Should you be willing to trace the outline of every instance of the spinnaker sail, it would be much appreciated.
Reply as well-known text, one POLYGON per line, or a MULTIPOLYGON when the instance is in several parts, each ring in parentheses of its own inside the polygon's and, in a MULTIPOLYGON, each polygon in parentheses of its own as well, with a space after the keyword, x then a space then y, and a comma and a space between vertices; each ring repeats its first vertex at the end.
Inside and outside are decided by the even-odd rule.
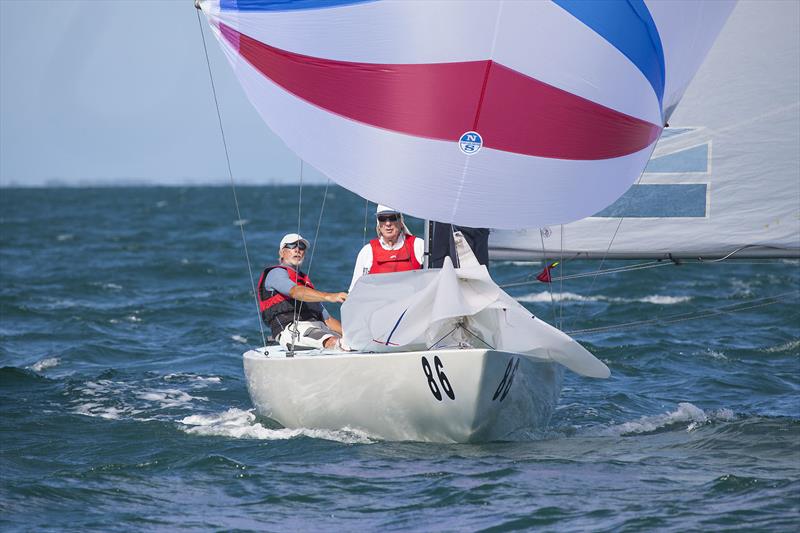
POLYGON ((413 216, 474 227, 521 228, 565 223, 589 216, 612 204, 641 175, 665 123, 735 4, 731 1, 681 3, 652 1, 586 2, 558 0, 552 2, 299 0, 294 2, 262 0, 202 0, 200 4, 250 100, 269 126, 304 160, 341 185, 374 202, 388 204, 413 216))
POLYGON ((796 30, 800 9, 798 2, 767 1, 739 3, 670 122, 671 126, 663 132, 641 180, 616 202, 590 218, 566 225, 530 230, 493 232, 490 237, 491 254, 494 259, 541 259, 543 255, 590 258, 720 258, 732 254, 734 258, 757 257, 800 257, 800 38, 796 30))

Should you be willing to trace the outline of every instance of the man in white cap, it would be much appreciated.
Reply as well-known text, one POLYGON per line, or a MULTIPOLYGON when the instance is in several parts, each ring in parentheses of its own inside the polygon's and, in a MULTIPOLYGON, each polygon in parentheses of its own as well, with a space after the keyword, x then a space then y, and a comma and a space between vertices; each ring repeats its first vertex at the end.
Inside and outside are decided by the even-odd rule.
POLYGON ((279 264, 266 268, 259 279, 257 294, 262 318, 271 328, 273 337, 285 348, 295 347, 340 349, 340 339, 342 335, 341 323, 336 318, 332 317, 320 302, 341 303, 348 297, 346 292, 329 293, 316 290, 308 276, 299 269, 310 243, 299 234, 291 233, 282 237, 279 248, 279 264))
POLYGON ((412 270, 421 268, 424 254, 424 240, 414 237, 405 225, 401 213, 385 205, 378 205, 376 211, 376 227, 377 237, 364 246, 358 254, 350 287, 351 291, 359 278, 366 273, 370 274, 396 272, 412 270))

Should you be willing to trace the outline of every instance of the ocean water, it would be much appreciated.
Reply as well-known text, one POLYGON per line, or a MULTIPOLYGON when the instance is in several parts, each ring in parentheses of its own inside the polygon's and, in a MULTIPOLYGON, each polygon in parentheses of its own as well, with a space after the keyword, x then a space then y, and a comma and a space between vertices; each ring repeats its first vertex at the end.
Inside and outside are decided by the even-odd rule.
MULTIPOLYGON (((674 266, 563 282, 552 295, 542 283, 508 289, 536 315, 575 331, 655 318, 656 323, 580 335, 578 339, 612 368, 612 378, 600 382, 567 373, 562 399, 550 427, 516 442, 461 445, 384 442, 353 430, 284 429, 254 415, 242 376, 241 352, 262 342, 239 230, 245 230, 254 275, 275 257, 278 239, 298 226, 298 187, 239 187, 242 220, 236 216, 230 188, 3 189, 0 194, 0 527, 4 530, 357 530, 494 531, 549 530, 581 531, 798 530, 800 516, 800 264, 787 260, 674 266), (736 304, 738 313, 712 312, 736 304)), ((339 187, 330 187, 320 218, 324 186, 304 187, 300 231, 317 243, 309 271, 322 290, 346 290, 356 253, 364 241, 365 202, 339 187)), ((490 271, 501 285, 532 276, 542 268, 537 263, 495 262, 490 271)), ((566 262, 565 274, 595 270, 597 262, 566 262)))

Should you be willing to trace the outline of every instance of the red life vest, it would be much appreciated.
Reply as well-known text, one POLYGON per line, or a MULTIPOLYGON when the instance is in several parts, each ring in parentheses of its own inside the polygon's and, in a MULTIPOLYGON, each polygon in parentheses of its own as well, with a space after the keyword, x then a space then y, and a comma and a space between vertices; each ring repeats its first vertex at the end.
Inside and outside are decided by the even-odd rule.
POLYGON ((419 269, 421 265, 416 258, 414 247, 414 243, 416 238, 412 235, 405 235, 405 240, 404 244, 400 249, 394 250, 386 250, 381 245, 379 239, 371 239, 370 244, 372 249, 373 261, 368 274, 399 272, 419 269))
POLYGON ((257 286, 257 297, 262 318, 271 328, 273 337, 277 338, 281 331, 294 320, 296 312, 298 320, 309 321, 323 321, 322 314, 316 309, 279 292, 274 290, 266 290, 265 281, 269 272, 276 268, 284 269, 287 273, 290 280, 296 284, 314 288, 308 276, 301 272, 283 265, 276 265, 266 268, 262 273, 257 286))

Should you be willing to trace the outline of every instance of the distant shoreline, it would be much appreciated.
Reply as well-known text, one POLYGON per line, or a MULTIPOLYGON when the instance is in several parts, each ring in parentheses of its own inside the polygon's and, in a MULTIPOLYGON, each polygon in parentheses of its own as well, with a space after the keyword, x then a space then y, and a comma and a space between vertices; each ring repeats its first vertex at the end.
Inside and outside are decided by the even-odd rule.
MULTIPOLYGON (((130 188, 230 188, 230 182, 217 181, 211 182, 204 182, 200 181, 180 183, 157 183, 145 181, 125 181, 116 183, 96 182, 66 183, 54 181, 38 184, 0 183, 0 190, 49 189, 107 189, 130 188)), ((234 181, 235 187, 297 187, 299 182, 268 180, 261 182, 253 180, 234 181)), ((325 182, 314 180, 303 180, 303 187, 325 187, 325 182)), ((331 182, 330 187, 340 187, 337 183, 331 182)))

